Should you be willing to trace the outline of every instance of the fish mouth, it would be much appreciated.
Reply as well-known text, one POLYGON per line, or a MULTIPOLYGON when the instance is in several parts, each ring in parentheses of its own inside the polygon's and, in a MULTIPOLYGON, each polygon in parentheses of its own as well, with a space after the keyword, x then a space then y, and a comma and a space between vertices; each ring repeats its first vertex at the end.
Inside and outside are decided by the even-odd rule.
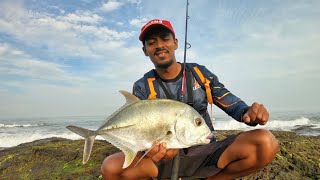
POLYGON ((211 131, 209 135, 208 135, 206 139, 210 139, 210 140, 214 138, 214 133, 212 132, 211 131))
POLYGON ((206 144, 209 144, 214 137, 214 133, 212 132, 211 132, 206 136, 205 140, 204 138, 202 142, 206 144))

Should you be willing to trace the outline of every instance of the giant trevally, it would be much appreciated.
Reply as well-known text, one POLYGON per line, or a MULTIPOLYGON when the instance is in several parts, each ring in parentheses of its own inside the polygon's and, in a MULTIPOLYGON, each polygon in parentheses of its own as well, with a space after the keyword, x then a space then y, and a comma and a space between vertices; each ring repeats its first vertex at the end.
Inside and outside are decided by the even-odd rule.
POLYGON ((109 142, 121 150, 125 155, 125 161, 123 165, 123 169, 129 166, 139 151, 151 149, 154 142, 165 142, 168 149, 173 148, 179 149, 197 145, 206 144, 210 143, 211 132, 201 115, 194 109, 190 106, 184 103, 178 101, 165 99, 142 100, 130 93, 125 91, 119 91, 126 97, 126 104, 107 118, 105 123, 95 131, 90 130, 74 126, 67 126, 68 129, 85 138, 85 141, 83 157, 83 163, 86 163, 89 159, 95 138, 97 135, 101 136, 109 142))

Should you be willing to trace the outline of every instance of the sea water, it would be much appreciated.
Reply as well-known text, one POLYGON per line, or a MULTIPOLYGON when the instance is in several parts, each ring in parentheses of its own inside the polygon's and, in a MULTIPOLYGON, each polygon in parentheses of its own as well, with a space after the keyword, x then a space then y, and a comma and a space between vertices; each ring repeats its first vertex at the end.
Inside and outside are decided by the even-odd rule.
MULTIPOLYGON (((35 140, 53 137, 58 137, 70 139, 81 139, 81 137, 65 128, 67 125, 74 125, 94 130, 98 128, 105 122, 106 116, 70 116, 66 117, 58 117, 16 118, 0 118, 0 149, 3 148, 16 146, 22 143, 30 142, 35 140)), ((245 131, 253 129, 262 128, 270 130, 292 131, 298 134, 310 136, 320 136, 320 113, 288 112, 272 112, 270 115, 270 119, 266 126, 262 126, 250 127, 242 123, 237 122, 230 117, 224 114, 215 114, 213 120, 213 124, 216 130, 243 130, 245 131)), ((102 139, 100 136, 96 139, 102 139)))

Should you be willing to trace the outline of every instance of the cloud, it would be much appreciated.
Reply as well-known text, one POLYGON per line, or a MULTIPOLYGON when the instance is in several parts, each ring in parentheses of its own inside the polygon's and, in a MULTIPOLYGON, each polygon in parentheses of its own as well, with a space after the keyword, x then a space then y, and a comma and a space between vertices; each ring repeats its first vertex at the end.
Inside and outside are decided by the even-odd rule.
POLYGON ((133 3, 138 5, 139 6, 141 4, 142 0, 127 0, 131 3, 133 3))
POLYGON ((78 12, 74 13, 70 13, 65 16, 61 16, 56 18, 62 20, 60 21, 65 21, 76 24, 81 23, 95 24, 99 23, 102 19, 102 17, 98 15, 91 12, 78 12))
MULTIPOLYGON (((0 57, 0 114, 22 115, 27 114, 39 115, 44 114, 100 114, 116 107, 112 102, 118 102, 122 97, 116 92, 120 89, 131 91, 132 83, 153 67, 152 61, 142 53, 141 44, 137 39, 139 29, 149 19, 158 18, 170 20, 174 27, 180 46, 176 54, 177 60, 182 62, 185 27, 185 1, 174 1, 164 0, 155 6, 153 1, 128 0, 122 1, 110 1, 102 3, 90 0, 77 1, 71 8, 66 4, 60 4, 55 1, 45 1, 38 5, 31 5, 22 1, 8 1, 0 1, 0 57)), ((190 2, 189 11, 188 41, 192 46, 187 52, 187 62, 196 62, 204 65, 218 75, 220 79, 232 92, 239 93, 242 99, 253 101, 260 96, 259 102, 265 102, 275 108, 289 105, 298 107, 301 103, 316 107, 317 97, 298 97, 305 92, 319 91, 318 81, 320 77, 319 50, 320 45, 319 24, 319 1, 307 1, 293 3, 289 1, 262 1, 251 3, 233 3, 206 0, 190 2)))
MULTIPOLYGON (((73 76, 66 71, 67 67, 60 64, 38 59, 32 57, 28 54, 24 52, 14 48, 8 44, 0 43, 0 74, 4 77, 18 77, 23 79, 22 82, 26 80, 34 80, 48 83, 49 84, 53 82, 67 84, 71 85, 72 84, 83 83, 88 80, 85 78, 81 78, 73 76)), ((10 82, 10 80, 1 80, 4 82, 10 82)))
POLYGON ((0 32, 11 35, 12 36, 22 43, 28 46, 32 46, 37 49, 44 47, 48 47, 45 49, 47 53, 65 58, 71 57, 90 58, 97 59, 105 56, 110 52, 104 52, 100 50, 101 42, 105 42, 107 49, 112 50, 119 47, 119 45, 124 45, 123 40, 130 38, 133 34, 130 32, 120 32, 110 28, 102 24, 102 17, 92 12, 87 11, 85 12, 76 11, 75 13, 70 13, 60 16, 56 16, 53 14, 43 13, 25 9, 23 6, 12 3, 7 6, 6 10, 0 12, 0 32))
POLYGON ((123 26, 125 24, 122 22, 117 22, 116 24, 120 26, 123 26))
POLYGON ((105 3, 101 6, 101 10, 108 12, 113 11, 120 8, 123 4, 124 3, 119 2, 116 0, 109 0, 109 1, 105 3))
POLYGON ((142 18, 140 19, 134 19, 130 20, 129 24, 135 27, 140 28, 147 22, 147 19, 146 18, 142 18))
POLYGON ((116 57, 115 61, 107 61, 98 68, 91 72, 83 74, 72 73, 71 67, 60 62, 51 62, 46 60, 35 58, 26 52, 13 47, 12 45, 4 43, 0 43, 0 75, 1 79, 0 90, 0 114, 3 116, 43 116, 66 115, 74 114, 81 115, 86 115, 109 114, 118 107, 120 107, 124 99, 116 92, 121 89, 131 91, 133 81, 141 77, 150 67, 151 63, 135 57, 143 56, 141 48, 131 48, 121 49, 116 57), (133 68, 133 63, 140 68, 133 68), (111 105, 109 102, 116 102, 111 105))

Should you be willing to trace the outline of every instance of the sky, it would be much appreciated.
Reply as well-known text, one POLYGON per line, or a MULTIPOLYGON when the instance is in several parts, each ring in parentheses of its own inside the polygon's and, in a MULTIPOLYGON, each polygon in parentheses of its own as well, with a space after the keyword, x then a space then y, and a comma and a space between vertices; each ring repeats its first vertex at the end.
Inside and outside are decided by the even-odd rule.
MULTIPOLYGON (((164 0, 160 1, 150 0, 54 0, 0 0, 0 117, 22 117, 108 115, 120 107, 126 101, 118 91, 123 90, 131 92, 133 83, 154 67, 150 59, 142 54, 142 45, 138 38, 142 25, 152 19, 166 19, 171 21, 179 41, 179 48, 176 52, 177 60, 183 62, 186 0, 164 0)), ((314 111, 319 112, 320 108, 320 33, 320 0, 295 1, 289 0, 252 1, 236 0, 189 0, 188 42, 192 45, 187 52, 187 62, 201 63, 218 76, 220 81, 233 93, 250 105, 254 102, 262 103, 271 111, 314 111)))

